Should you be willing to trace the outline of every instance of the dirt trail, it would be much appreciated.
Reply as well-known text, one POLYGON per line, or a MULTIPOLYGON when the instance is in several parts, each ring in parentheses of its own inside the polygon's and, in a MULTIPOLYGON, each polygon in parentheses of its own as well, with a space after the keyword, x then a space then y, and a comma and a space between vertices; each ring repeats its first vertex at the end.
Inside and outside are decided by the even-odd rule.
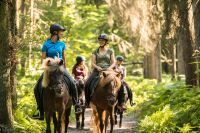
MULTIPOLYGON (((94 122, 92 116, 92 110, 90 109, 86 109, 85 118, 85 125, 84 129, 76 129, 75 126, 75 122, 74 124, 70 124, 68 131, 70 133, 94 133, 92 132, 96 133, 94 131, 95 126, 94 128, 94 122)), ((122 126, 122 128, 118 128, 120 127, 117 125, 114 126, 114 133, 135 133, 137 132, 133 130, 135 129, 133 129, 136 124, 136 120, 135 122, 133 116, 129 117, 128 116, 124 116, 122 126)), ((111 127, 108 127, 108 131, 110 128, 111 127)))

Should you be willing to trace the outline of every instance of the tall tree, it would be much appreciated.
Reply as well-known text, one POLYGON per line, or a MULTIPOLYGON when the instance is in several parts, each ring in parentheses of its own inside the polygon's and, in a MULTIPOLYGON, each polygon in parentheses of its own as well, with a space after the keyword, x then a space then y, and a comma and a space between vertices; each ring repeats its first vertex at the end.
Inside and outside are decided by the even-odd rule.
POLYGON ((12 84, 13 80, 11 76, 13 74, 12 70, 13 62, 12 63, 13 58, 14 50, 16 39, 16 0, 1 0, 0 3, 0 30, 1 28, 0 37, 0 102, 0 122, 1 132, 6 133, 14 132, 13 131, 13 123, 12 104, 12 87, 11 82, 12 84))
MULTIPOLYGON (((200 1, 198 0, 193 0, 192 4, 193 12, 194 23, 195 41, 195 49, 199 51, 199 49, 200 51, 200 22, 199 24, 200 20, 200 1)), ((200 73, 198 73, 197 76, 197 84, 200 85, 200 73)), ((196 58, 196 62, 200 62, 199 52, 198 53, 198 54, 196 58)), ((196 67, 198 68, 196 69, 200 69, 200 67, 198 63, 197 63, 196 67)))
POLYGON ((193 63, 194 62, 194 58, 192 56, 193 52, 192 41, 190 29, 189 20, 189 12, 188 14, 189 8, 189 1, 187 0, 183 0, 179 1, 179 14, 180 22, 179 36, 179 40, 182 40, 182 45, 181 43, 183 50, 183 54, 185 70, 186 82, 187 85, 196 85, 196 81, 195 66, 193 63))
POLYGON ((32 70, 33 69, 32 62, 33 55, 32 50, 33 41, 32 38, 33 33, 34 19, 34 0, 30 0, 30 4, 31 2, 30 7, 30 35, 29 50, 29 59, 28 57, 29 70, 32 70))
POLYGON ((195 44, 198 49, 200 49, 200 22, 199 24, 200 20, 200 1, 198 0, 193 0, 193 4, 192 2, 193 8, 193 14, 194 22, 195 36, 195 44))
POLYGON ((113 21, 112 22, 109 18, 109 24, 117 23, 118 27, 116 28, 120 28, 124 30, 122 31, 127 34, 132 40, 138 40, 134 38, 138 38, 139 41, 135 43, 138 44, 144 48, 145 49, 144 66, 144 77, 147 78, 158 79, 158 81, 161 81, 161 67, 160 52, 161 44, 159 40, 160 40, 161 25, 162 16, 161 7, 161 2, 156 0, 106 0, 110 9, 110 10, 114 16, 115 20, 113 21))

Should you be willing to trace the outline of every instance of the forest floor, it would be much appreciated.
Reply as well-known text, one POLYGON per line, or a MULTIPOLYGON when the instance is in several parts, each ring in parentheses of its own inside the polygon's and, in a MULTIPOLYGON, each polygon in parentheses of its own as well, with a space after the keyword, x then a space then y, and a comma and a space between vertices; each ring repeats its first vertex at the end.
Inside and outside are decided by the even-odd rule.
MULTIPOLYGON (((96 133, 96 129, 94 123, 92 112, 92 109, 86 109, 85 116, 85 125, 84 129, 76 129, 75 124, 75 123, 70 124, 69 127, 68 132, 71 133, 96 133)), ((118 125, 115 125, 114 128, 114 133, 136 133, 136 131, 134 131, 134 127, 136 127, 136 120, 134 119, 134 115, 126 115, 125 113, 123 120, 122 126, 120 129, 118 125)), ((107 130, 110 130, 110 127, 108 127, 107 130)))

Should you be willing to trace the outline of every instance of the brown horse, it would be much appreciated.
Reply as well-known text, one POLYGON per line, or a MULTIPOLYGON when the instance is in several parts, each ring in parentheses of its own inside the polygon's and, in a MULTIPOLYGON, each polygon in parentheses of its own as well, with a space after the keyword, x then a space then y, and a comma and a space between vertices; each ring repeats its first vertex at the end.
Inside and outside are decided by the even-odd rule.
POLYGON ((85 99, 84 95, 85 97, 84 93, 85 83, 84 79, 77 79, 76 82, 78 93, 78 97, 79 103, 80 103, 82 108, 82 112, 81 113, 77 113, 76 116, 76 126, 77 130, 79 128, 84 128, 85 113, 85 99), (82 117, 81 124, 80 121, 80 115, 82 117))
POLYGON ((106 131, 108 123, 108 119, 110 116, 110 123, 111 127, 110 132, 111 133, 113 132, 114 120, 114 110, 117 103, 117 96, 119 89, 121 85, 121 81, 119 77, 121 75, 111 70, 107 71, 103 71, 100 75, 100 80, 93 94, 91 101, 91 106, 93 110, 93 113, 95 118, 95 122, 97 127, 98 133, 102 133, 104 132, 106 133, 106 131))
POLYGON ((46 133, 51 133, 50 122, 51 124, 51 119, 53 116, 54 129, 54 133, 58 132, 59 133, 66 133, 67 131, 68 126, 69 122, 69 116, 71 111, 72 101, 68 91, 68 89, 64 81, 64 72, 65 70, 63 65, 63 61, 59 59, 54 59, 48 58, 44 61, 44 65, 45 69, 43 77, 42 86, 44 87, 43 94, 43 103, 45 115, 46 123, 46 133), (56 117, 56 111, 58 114, 58 120, 56 117))

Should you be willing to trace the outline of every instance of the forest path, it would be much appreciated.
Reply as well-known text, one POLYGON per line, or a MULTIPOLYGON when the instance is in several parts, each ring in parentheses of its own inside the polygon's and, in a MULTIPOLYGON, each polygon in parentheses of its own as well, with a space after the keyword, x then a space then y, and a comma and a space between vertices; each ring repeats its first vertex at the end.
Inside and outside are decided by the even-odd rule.
MULTIPOLYGON (((69 127, 68 132, 71 133, 96 133, 95 128, 94 122, 93 120, 92 109, 86 109, 85 116, 85 125, 84 129, 76 129, 75 124, 75 123, 70 124, 69 127)), ((122 121, 122 126, 120 129, 118 125, 115 125, 114 128, 114 133, 136 133, 136 131, 134 131, 134 127, 136 126, 136 121, 134 119, 134 115, 130 116, 124 115, 123 122, 122 121)), ((108 127, 107 130, 110 130, 110 127, 108 127)), ((119 118, 118 116, 118 120, 119 122, 119 118)))

